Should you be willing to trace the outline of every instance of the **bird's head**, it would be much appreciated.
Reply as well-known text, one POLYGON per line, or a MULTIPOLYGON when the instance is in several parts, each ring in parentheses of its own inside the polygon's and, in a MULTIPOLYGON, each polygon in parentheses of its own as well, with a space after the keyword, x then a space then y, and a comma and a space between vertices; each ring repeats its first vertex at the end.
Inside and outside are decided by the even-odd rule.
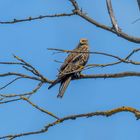
POLYGON ((80 39, 80 44, 83 45, 87 45, 88 44, 88 40, 84 38, 80 39))

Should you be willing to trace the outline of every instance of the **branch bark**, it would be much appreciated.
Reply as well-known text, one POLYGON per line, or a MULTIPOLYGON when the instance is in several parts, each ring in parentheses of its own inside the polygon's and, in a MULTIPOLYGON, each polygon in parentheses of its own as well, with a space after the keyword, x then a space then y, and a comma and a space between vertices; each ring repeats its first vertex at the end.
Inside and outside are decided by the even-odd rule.
POLYGON ((134 108, 126 106, 124 106, 110 110, 104 111, 100 111, 88 113, 80 114, 72 115, 64 117, 61 118, 53 122, 48 124, 43 128, 40 130, 28 132, 16 134, 12 134, 4 136, 1 136, 0 139, 6 139, 6 138, 10 140, 12 140, 16 138, 26 136, 38 134, 44 133, 48 132, 49 128, 53 127, 69 120, 75 120, 79 118, 87 118, 96 116, 100 116, 109 117, 118 113, 123 112, 128 112, 134 114, 135 117, 138 121, 140 118, 140 111, 134 108))
POLYGON ((109 13, 112 25, 116 32, 119 34, 119 33, 121 30, 118 25, 117 20, 115 18, 114 12, 112 6, 111 0, 106 0, 108 12, 109 13))
POLYGON ((92 24, 102 29, 110 32, 118 36, 131 42, 138 43, 140 43, 140 38, 138 37, 133 36, 129 35, 126 33, 120 30, 120 28, 117 23, 117 22, 113 13, 113 9, 111 3, 110 5, 111 1, 109 0, 108 1, 108 8, 112 23, 114 28, 111 27, 98 22, 92 18, 88 16, 82 11, 76 0, 69 0, 73 7, 72 12, 70 13, 64 13, 49 15, 42 15, 35 17, 31 17, 31 16, 27 18, 21 19, 14 19, 11 21, 0 21, 0 24, 13 24, 23 22, 29 21, 38 20, 46 18, 50 18, 63 17, 67 17, 76 15, 87 21, 92 24))

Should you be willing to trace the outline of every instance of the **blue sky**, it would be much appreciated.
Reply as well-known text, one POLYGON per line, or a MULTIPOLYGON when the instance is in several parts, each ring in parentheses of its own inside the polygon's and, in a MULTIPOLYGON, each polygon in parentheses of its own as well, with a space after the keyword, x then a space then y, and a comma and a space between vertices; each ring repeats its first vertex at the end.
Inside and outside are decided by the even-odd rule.
MULTIPOLYGON (((66 54, 58 54, 52 55, 52 52, 47 50, 47 48, 74 49, 80 38, 87 38, 89 41, 91 51, 99 51, 113 54, 124 57, 135 48, 140 47, 140 45, 125 40, 111 33, 98 28, 77 16, 72 17, 50 18, 36 21, 19 23, 11 25, 0 25, 1 37, 0 46, 0 61, 14 61, 12 54, 19 56, 34 66, 44 75, 50 79, 55 79, 60 65, 59 63, 54 62, 54 60, 64 61, 66 54)), ((58 85, 50 90, 47 89, 48 84, 45 85, 30 99, 35 103, 61 117, 73 114, 90 112, 95 111, 99 111, 111 109, 122 106, 129 106, 140 109, 140 87, 139 85, 140 81, 139 77, 126 77, 128 78, 112 79, 89 79, 72 81, 67 90, 63 99, 56 99, 59 85, 58 85)), ((36 140, 40 139, 43 140, 59 140, 57 139, 66 140, 74 139, 79 140, 89 140, 93 139, 104 140, 110 139, 117 140, 130 140, 139 138, 140 121, 136 121, 133 115, 129 113, 119 113, 108 118, 102 117, 96 117, 85 119, 78 119, 75 121, 70 120, 49 129, 47 133, 25 137, 17 138, 17 140, 27 140, 25 139, 36 140)), ((30 131, 35 131, 40 129, 48 123, 49 123, 55 120, 41 113, 23 101, 16 102, 2 105, 0 111, 1 117, 0 136, 8 134, 12 134, 30 131)), ((35 16, 67 12, 71 12, 72 6, 68 1, 62 0, 61 1, 55 0, 48 1, 40 0, 21 1, 17 0, 0 0, 0 20, 3 21, 25 18, 31 16, 35 16)), ((124 32, 139 37, 140 35, 140 22, 132 24, 134 20, 140 17, 140 13, 136 1, 129 0, 125 1, 119 0, 114 0, 113 3, 114 11, 119 25, 124 32)), ((107 25, 110 25, 110 21, 106 7, 105 0, 89 0, 85 1, 81 0, 77 0, 80 6, 85 11, 96 20, 107 25)), ((111 73, 127 71, 139 71, 139 66, 123 64, 112 67, 91 69, 82 73, 89 73, 87 74, 111 73)), ((26 80, 19 80, 8 88, 0 92, 3 93, 20 93, 29 91, 38 84, 34 81, 26 80)), ((103 63, 112 62, 115 60, 110 58, 96 55, 91 55, 88 63, 103 63)), ((0 73, 11 71, 18 72, 25 72, 20 68, 12 66, 12 67, 1 65, 0 73)), ((1 86, 11 79, 12 78, 0 78, 1 86)), ((135 54, 132 59, 139 61, 139 54, 135 54)))

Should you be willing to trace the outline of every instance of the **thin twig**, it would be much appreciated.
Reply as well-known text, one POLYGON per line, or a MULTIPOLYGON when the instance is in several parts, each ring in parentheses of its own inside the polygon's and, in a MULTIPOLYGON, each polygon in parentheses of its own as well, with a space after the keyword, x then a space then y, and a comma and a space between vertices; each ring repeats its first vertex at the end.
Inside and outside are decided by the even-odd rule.
POLYGON ((129 55, 128 53, 128 55, 125 59, 127 60, 128 59, 134 54, 139 51, 140 51, 140 48, 139 48, 132 50, 132 53, 131 51, 129 55))
POLYGON ((14 58, 15 58, 26 65, 25 66, 23 66, 27 70, 33 73, 34 75, 36 75, 41 78, 43 81, 45 81, 45 82, 49 80, 45 78, 40 72, 30 64, 23 60, 24 60, 15 55, 14 55, 14 58), (31 68, 31 69, 29 69, 27 67, 31 68), (26 66, 28 66, 26 67, 26 66), (32 70, 31 69, 32 69, 32 70))
POLYGON ((13 76, 18 76, 24 78, 30 79, 34 80, 41 81, 41 79, 37 77, 25 75, 25 74, 13 72, 9 72, 1 74, 0 73, 0 77, 13 76))
POLYGON ((1 87, 0 86, 0 90, 1 90, 7 87, 16 81, 22 78, 23 77, 18 77, 14 79, 5 85, 1 87))
POLYGON ((15 62, 0 62, 0 64, 7 65, 5 64, 10 65, 25 65, 23 63, 15 62))
POLYGON ((22 99, 27 102, 34 107, 44 113, 49 115, 58 120, 60 118, 58 117, 52 113, 38 106, 32 102, 27 98, 23 96, 21 96, 22 99))
POLYGON ((73 13, 61 13, 61 14, 47 15, 42 15, 35 17, 31 17, 31 16, 27 18, 21 19, 14 19, 11 21, 0 21, 0 24, 15 24, 16 23, 29 21, 38 20, 46 18, 60 17, 71 16, 75 14, 73 13))
POLYGON ((18 98, 14 99, 10 99, 5 101, 1 101, 0 104, 4 104, 12 102, 13 104, 14 101, 18 101, 22 99, 21 98, 18 98))
POLYGON ((31 95, 35 93, 42 87, 43 83, 44 82, 40 82, 32 91, 20 94, 0 94, 1 97, 6 98, 16 97, 19 96, 19 97, 24 96, 31 95))

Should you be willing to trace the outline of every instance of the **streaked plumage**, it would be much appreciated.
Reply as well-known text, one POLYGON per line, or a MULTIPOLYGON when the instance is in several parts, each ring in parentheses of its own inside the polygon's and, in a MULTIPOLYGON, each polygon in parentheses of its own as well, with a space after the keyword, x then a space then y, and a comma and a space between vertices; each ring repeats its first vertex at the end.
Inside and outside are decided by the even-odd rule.
POLYGON ((61 67, 60 68, 59 72, 58 77, 48 88, 49 89, 55 85, 60 82, 60 84, 59 93, 57 97, 61 97, 62 98, 66 89, 70 82, 72 78, 73 78, 79 74, 82 70, 87 62, 89 57, 89 52, 88 54, 89 50, 88 41, 87 39, 80 39, 80 41, 78 45, 73 51, 74 52, 71 52, 65 60, 61 67))

